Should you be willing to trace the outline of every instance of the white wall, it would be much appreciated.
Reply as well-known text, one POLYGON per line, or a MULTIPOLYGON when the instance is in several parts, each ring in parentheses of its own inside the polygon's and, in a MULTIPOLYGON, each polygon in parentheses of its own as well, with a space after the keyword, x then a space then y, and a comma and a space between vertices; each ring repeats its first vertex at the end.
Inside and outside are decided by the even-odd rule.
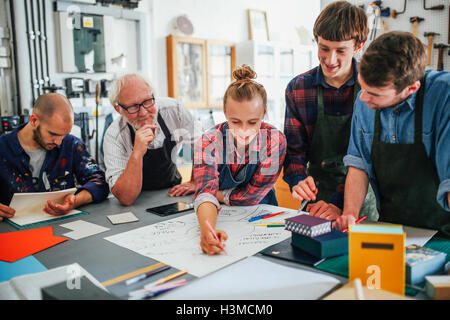
POLYGON ((295 28, 302 26, 312 31, 314 22, 320 11, 320 0, 309 1, 289 0, 169 0, 154 0, 147 4, 151 17, 153 40, 152 48, 151 77, 159 95, 167 95, 167 73, 165 37, 174 33, 172 25, 174 19, 180 15, 187 15, 193 24, 195 30, 191 37, 222 40, 236 42, 244 41, 249 39, 247 9, 259 9, 267 12, 269 28, 270 39, 276 41, 282 41, 299 43, 299 37, 295 28))

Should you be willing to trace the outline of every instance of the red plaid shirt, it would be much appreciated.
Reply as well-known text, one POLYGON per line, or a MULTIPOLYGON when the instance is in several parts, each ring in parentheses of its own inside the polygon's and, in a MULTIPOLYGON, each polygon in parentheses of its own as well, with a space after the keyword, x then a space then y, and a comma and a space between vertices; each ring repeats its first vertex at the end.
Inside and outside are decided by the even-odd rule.
POLYGON ((195 199, 195 210, 202 202, 213 202, 218 208, 217 193, 219 189, 219 178, 218 165, 224 163, 222 151, 226 150, 226 162, 234 178, 248 163, 257 163, 259 153, 259 164, 251 180, 248 184, 223 191, 224 201, 226 205, 238 205, 245 206, 258 204, 272 188, 279 176, 286 151, 286 141, 284 135, 274 127, 263 122, 260 129, 243 156, 236 150, 231 133, 227 130, 226 148, 223 145, 223 137, 224 129, 228 127, 226 121, 208 130, 196 144, 194 154, 194 177, 196 186, 195 199))
MULTIPOLYGON (((306 168, 309 161, 308 155, 312 140, 317 119, 318 108, 317 105, 318 93, 317 87, 322 86, 323 90, 324 114, 338 116, 352 114, 353 111, 354 85, 357 80, 357 60, 353 59, 352 67, 353 69, 353 75, 341 88, 337 89, 331 86, 326 83, 320 66, 313 69, 292 79, 288 85, 285 92, 286 104, 286 109, 284 131, 288 145, 286 157, 284 164, 284 173, 283 178, 289 185, 291 189, 300 181, 306 178, 306 168)), ((337 192, 330 201, 341 208, 343 201, 343 192, 337 192)), ((343 191, 344 184, 340 187, 343 191)))

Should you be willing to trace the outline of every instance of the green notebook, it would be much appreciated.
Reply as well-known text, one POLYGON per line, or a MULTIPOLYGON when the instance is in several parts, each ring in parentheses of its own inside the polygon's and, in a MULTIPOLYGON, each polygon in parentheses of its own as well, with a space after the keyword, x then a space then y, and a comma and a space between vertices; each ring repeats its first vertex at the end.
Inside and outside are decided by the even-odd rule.
POLYGON ((75 214, 62 216, 56 217, 52 219, 42 221, 23 225, 20 225, 8 219, 4 220, 18 230, 24 230, 33 228, 33 227, 42 225, 55 222, 56 221, 63 220, 71 218, 89 214, 89 212, 79 210, 80 212, 75 214))

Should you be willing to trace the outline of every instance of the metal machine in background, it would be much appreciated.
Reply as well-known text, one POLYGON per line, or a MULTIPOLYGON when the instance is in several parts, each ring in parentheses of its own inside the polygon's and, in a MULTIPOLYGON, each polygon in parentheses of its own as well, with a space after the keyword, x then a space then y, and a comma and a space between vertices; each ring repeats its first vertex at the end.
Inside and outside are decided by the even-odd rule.
POLYGON ((81 13, 76 11, 55 12, 56 31, 57 31, 56 41, 58 48, 58 68, 60 72, 73 73, 83 73, 106 72, 104 33, 103 16, 99 15, 81 13))

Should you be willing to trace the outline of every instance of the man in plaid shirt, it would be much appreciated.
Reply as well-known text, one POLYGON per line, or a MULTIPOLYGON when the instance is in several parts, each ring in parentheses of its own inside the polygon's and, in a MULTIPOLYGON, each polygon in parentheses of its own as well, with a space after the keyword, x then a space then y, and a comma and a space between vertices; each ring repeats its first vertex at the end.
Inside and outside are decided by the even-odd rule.
POLYGON ((283 178, 290 186, 293 198, 300 201, 319 201, 307 208, 311 215, 333 220, 340 216, 342 210, 344 186, 347 169, 343 164, 343 158, 347 152, 354 101, 360 89, 357 80, 357 60, 353 57, 361 51, 368 34, 367 17, 362 9, 345 1, 336 1, 327 6, 321 13, 315 22, 314 35, 318 45, 319 66, 294 78, 288 85, 286 91, 286 111, 284 131, 288 145, 283 178))

